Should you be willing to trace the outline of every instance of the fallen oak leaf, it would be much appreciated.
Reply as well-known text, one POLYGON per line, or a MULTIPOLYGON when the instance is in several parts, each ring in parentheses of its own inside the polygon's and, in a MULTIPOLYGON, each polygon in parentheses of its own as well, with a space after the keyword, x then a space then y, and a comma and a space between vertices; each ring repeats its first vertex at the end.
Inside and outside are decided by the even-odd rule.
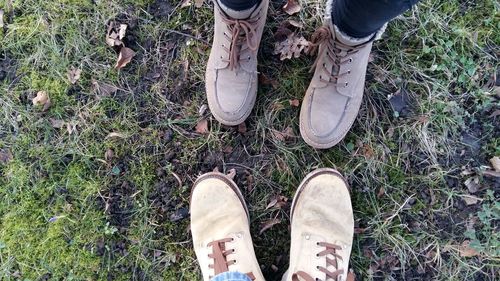
POLYGON ((208 127, 208 120, 206 119, 201 119, 197 124, 195 128, 195 131, 200 134, 207 134, 209 132, 208 127))
POLYGON ((299 12, 301 9, 301 7, 299 3, 295 0, 287 0, 287 2, 283 7, 283 12, 284 10, 287 14, 292 15, 299 12))
POLYGON ((195 7, 197 8, 201 8, 204 2, 203 0, 195 0, 195 7))
POLYGON ((468 206, 477 204, 478 202, 483 201, 483 199, 470 195, 462 195, 461 197, 468 206))
POLYGON ((495 156, 490 159, 490 162, 492 166, 496 172, 500 172, 500 158, 496 156, 495 156))
POLYGON ((465 187, 466 186, 470 193, 474 193, 478 191, 480 187, 479 182, 479 178, 478 176, 474 176, 467 179, 464 183, 465 187))
POLYGON ((281 221, 280 219, 274 218, 275 219, 271 219, 263 223, 261 228, 259 232, 259 236, 267 230, 271 228, 275 225, 280 223, 281 221))
POLYGON ((295 58, 299 58, 301 53, 308 52, 311 43, 302 36, 298 36, 294 33, 290 33, 285 41, 277 42, 275 44, 275 48, 273 54, 280 55, 280 60, 295 58))
POLYGON ((59 129, 63 127, 67 123, 62 120, 50 118, 49 120, 53 128, 59 129))
POLYGON ((101 96, 109 96, 114 93, 118 90, 118 87, 114 86, 114 85, 102 82, 100 82, 94 79, 92 79, 92 88, 93 92, 98 94, 101 96))
POLYGON ((71 84, 76 84, 76 82, 80 79, 82 70, 73 67, 72 66, 70 70, 68 70, 67 77, 71 84))
POLYGON ((47 111, 51 104, 51 102, 49 96, 45 91, 38 91, 36 97, 32 99, 32 101, 33 105, 38 106, 43 106, 43 111, 47 111))
POLYGON ((300 103, 301 102, 297 99, 291 99, 293 100, 289 100, 290 105, 294 107, 299 107, 300 103))
POLYGON ((120 69, 126 66, 132 59, 135 55, 135 51, 127 47, 122 47, 119 54, 117 62, 115 66, 115 69, 120 69))
POLYGON ((461 257, 471 257, 478 256, 479 254, 479 252, 470 246, 470 241, 468 240, 464 240, 462 244, 458 247, 459 253, 461 257))

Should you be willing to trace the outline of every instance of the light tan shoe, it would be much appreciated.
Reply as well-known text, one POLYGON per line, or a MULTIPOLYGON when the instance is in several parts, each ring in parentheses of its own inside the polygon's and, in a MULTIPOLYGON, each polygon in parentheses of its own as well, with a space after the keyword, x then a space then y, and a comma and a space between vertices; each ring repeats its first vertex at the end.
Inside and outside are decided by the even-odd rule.
POLYGON ((332 23, 331 19, 327 19, 325 25, 319 28, 314 34, 312 40, 319 48, 317 58, 314 65, 315 69, 314 75, 305 95, 301 108, 300 119, 300 131, 305 142, 315 148, 324 149, 332 147, 343 139, 351 127, 357 116, 361 103, 364 90, 366 70, 374 36, 362 39, 349 38, 341 33, 332 23))
POLYGON ((264 279, 255 255, 249 228, 249 214, 242 195, 235 183, 225 175, 213 172, 202 175, 196 181, 192 190, 190 201, 191 229, 194 249, 201 268, 204 281, 208 281, 214 276, 227 271, 237 271, 248 275, 251 280, 263 281, 264 279))
POLYGON ((266 19, 269 0, 263 0, 255 7, 247 11, 237 12, 224 7, 216 0, 214 0, 215 26, 213 43, 206 71, 206 90, 209 108, 216 119, 223 124, 231 126, 240 124, 248 117, 252 110, 256 99, 258 82, 257 63, 257 55, 266 19))
POLYGON ((342 281, 347 278, 348 268, 353 238, 354 226, 353 213, 347 184, 341 175, 333 169, 319 169, 307 175, 299 187, 292 203, 291 216, 291 238, 290 265, 288 270, 283 277, 282 281, 324 281, 329 280, 342 281))

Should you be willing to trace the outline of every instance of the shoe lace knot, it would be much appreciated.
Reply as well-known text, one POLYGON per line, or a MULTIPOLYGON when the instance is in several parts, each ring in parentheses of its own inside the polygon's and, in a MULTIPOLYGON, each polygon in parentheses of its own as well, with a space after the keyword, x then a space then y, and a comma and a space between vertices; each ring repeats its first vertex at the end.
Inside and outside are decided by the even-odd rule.
MULTIPOLYGON (((226 243, 234 241, 234 238, 224 238, 222 239, 216 240, 208 243, 207 246, 212 248, 212 254, 208 254, 209 258, 213 259, 213 264, 209 264, 209 268, 214 270, 215 275, 217 275, 229 271, 229 266, 237 263, 235 259, 228 260, 228 255, 235 254, 235 249, 226 249, 226 243)), ((255 280, 254 274, 250 272, 246 274, 251 280, 255 280)), ((212 278, 213 276, 209 277, 212 278)))
MULTIPOLYGON (((314 32, 311 38, 311 44, 308 51, 309 55, 318 52, 317 58, 311 68, 311 72, 318 67, 321 67, 326 74, 326 78, 323 74, 319 76, 320 81, 330 84, 331 83, 339 87, 337 83, 338 79, 351 73, 350 69, 340 74, 341 66, 352 63, 353 59, 352 55, 356 53, 366 45, 362 44, 357 46, 349 46, 335 39, 328 26, 322 26, 314 32)), ((340 86, 347 87, 348 85, 346 81, 346 84, 340 86)))
MULTIPOLYGON (((317 269, 326 275, 326 280, 336 280, 340 275, 344 273, 344 269, 340 269, 337 260, 342 261, 342 257, 337 253, 343 249, 341 246, 329 243, 322 242, 318 242, 317 245, 326 248, 317 254, 318 257, 325 257, 326 261, 326 267, 318 266, 317 269), (337 270, 333 271, 328 270, 328 266, 332 266, 337 270), (327 256, 330 255, 334 257, 333 259, 327 256)), ((292 281, 301 281, 301 279, 305 281, 322 281, 317 278, 315 279, 307 273, 303 271, 296 271, 292 276, 292 281)))
MULTIPOLYGON (((261 18, 260 11, 254 16, 247 19, 238 19, 230 18, 221 11, 221 19, 227 26, 230 33, 224 32, 224 36, 230 43, 229 47, 223 44, 222 47, 229 55, 229 59, 223 59, 223 61, 229 63, 229 68, 233 70, 238 67, 242 58, 240 57, 242 53, 248 50, 255 52, 258 50, 259 43, 257 40, 257 33, 258 23, 261 18)), ((246 59, 250 61, 251 57, 250 55, 246 59)))

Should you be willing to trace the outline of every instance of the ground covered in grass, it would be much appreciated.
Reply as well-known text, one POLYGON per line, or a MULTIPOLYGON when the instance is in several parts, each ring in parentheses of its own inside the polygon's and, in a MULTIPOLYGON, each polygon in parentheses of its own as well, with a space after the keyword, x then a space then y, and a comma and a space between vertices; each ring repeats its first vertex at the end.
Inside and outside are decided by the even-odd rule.
POLYGON ((256 252, 267 280, 278 280, 288 265, 289 203, 300 180, 316 167, 333 167, 344 173, 351 186, 356 220, 356 233, 351 266, 358 280, 498 280, 500 276, 499 198, 500 180, 490 159, 500 155, 499 4, 492 0, 426 1, 390 24, 383 40, 375 44, 369 69, 364 101, 357 121, 345 140, 331 150, 319 151, 310 148, 299 138, 296 100, 300 101, 312 75, 307 71, 315 58, 304 56, 282 62, 273 52, 276 39, 273 35, 284 20, 292 19, 305 26, 294 31, 308 38, 321 23, 322 3, 314 0, 301 1, 302 11, 291 17, 282 11, 283 1, 272 1, 260 55, 262 82, 255 110, 246 124, 234 128, 221 126, 209 114, 204 93, 204 70, 209 52, 213 25, 211 3, 183 7, 179 1, 153 0, 57 0, 0 0, 3 25, 0 29, 0 259, 0 280, 198 280, 200 274, 191 244, 188 214, 189 189, 198 175, 216 168, 225 172, 236 169, 236 180, 245 195, 251 212, 256 252), (119 50, 105 44, 109 25, 128 25, 123 43, 137 53, 121 71, 114 68, 119 50), (33 98, 44 93, 49 100, 34 106, 33 98), (264 232, 260 231, 268 222, 279 222, 264 232), (208 121, 208 131, 204 133, 203 120, 208 121))

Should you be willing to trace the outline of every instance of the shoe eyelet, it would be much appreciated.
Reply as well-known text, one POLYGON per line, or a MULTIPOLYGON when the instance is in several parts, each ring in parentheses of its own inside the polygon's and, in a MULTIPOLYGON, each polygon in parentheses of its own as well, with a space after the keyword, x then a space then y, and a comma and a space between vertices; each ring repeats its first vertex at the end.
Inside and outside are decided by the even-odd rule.
POLYGON ((348 87, 348 82, 345 82, 345 86, 343 87, 348 87))
POLYGON ((348 64, 349 62, 349 64, 353 62, 353 58, 349 58, 348 64))
POLYGON ((349 70, 348 69, 347 74, 351 74, 351 70, 349 70))

